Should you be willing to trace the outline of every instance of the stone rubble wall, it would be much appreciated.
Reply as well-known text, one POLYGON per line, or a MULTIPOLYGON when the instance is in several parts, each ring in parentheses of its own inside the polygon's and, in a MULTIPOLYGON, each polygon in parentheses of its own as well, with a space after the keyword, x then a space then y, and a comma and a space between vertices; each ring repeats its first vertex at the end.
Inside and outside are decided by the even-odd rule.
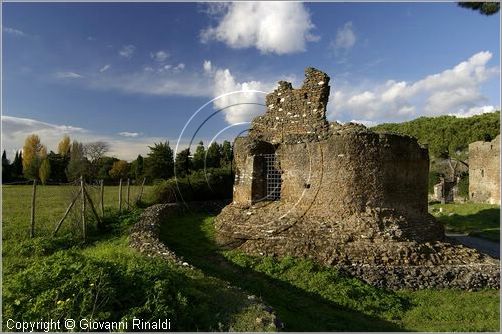
POLYGON ((265 114, 254 119, 248 136, 237 138, 234 145, 236 173, 233 202, 222 210, 215 220, 217 242, 222 246, 239 249, 252 255, 283 256, 288 255, 312 259, 325 265, 336 266, 372 284, 390 288, 452 287, 470 289, 499 286, 499 263, 495 259, 446 239, 443 226, 428 213, 427 193, 429 158, 427 149, 420 146, 415 138, 392 134, 377 134, 360 125, 328 123, 326 119, 326 107, 329 95, 329 76, 309 67, 305 72, 306 78, 302 87, 294 90, 289 82, 279 82, 279 88, 267 96, 267 109, 265 114), (276 153, 277 168, 281 171, 281 195, 278 201, 263 200, 267 176, 261 155, 276 153))
POLYGON ((216 213, 223 207, 229 203, 226 201, 207 201, 203 202, 177 203, 159 204, 153 205, 144 210, 138 222, 132 227, 129 239, 129 243, 132 248, 148 256, 160 257, 184 266, 191 266, 167 247, 160 239, 160 227, 163 221, 169 217, 176 216, 185 213, 189 211, 194 212, 205 212, 216 213))
MULTIPOLYGON (((160 226, 167 219, 188 212, 200 212, 217 213, 223 207, 228 204, 228 201, 205 201, 203 202, 156 204, 145 209, 137 223, 132 227, 129 239, 130 247, 150 257, 158 257, 191 269, 196 269, 180 256, 171 251, 160 239, 160 226)), ((266 312, 266 317, 260 317, 256 318, 257 324, 264 325, 268 323, 269 328, 275 331, 279 331, 284 328, 284 323, 278 318, 274 309, 268 305, 266 305, 260 297, 253 295, 247 295, 247 303, 258 306, 262 310, 266 312)), ((243 290, 235 286, 228 285, 227 289, 246 293, 243 290)))
POLYGON ((328 132, 328 122, 326 121, 325 114, 329 96, 330 89, 329 85, 329 77, 324 73, 312 68, 307 68, 305 71, 306 78, 301 88, 297 89, 293 89, 291 83, 283 81, 279 82, 279 87, 271 93, 266 96, 267 113, 254 119, 252 125, 249 135, 254 138, 272 143, 272 144, 315 140, 325 138, 328 132))

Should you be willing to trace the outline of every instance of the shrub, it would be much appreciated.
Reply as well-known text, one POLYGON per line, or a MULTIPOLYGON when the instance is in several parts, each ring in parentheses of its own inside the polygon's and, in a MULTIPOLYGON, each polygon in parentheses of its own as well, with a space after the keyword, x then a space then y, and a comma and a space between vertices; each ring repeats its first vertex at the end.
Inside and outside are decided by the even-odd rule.
MULTIPOLYGON (((32 264, 24 270, 7 278, 4 282, 3 292, 4 304, 4 319, 17 319, 27 321, 70 318, 75 319, 91 318, 96 321, 118 321, 137 317, 145 320, 166 319, 176 320, 176 315, 182 315, 187 303, 186 298, 178 291, 184 281, 163 262, 137 256, 134 261, 94 259, 70 250, 56 253, 32 264)), ((83 330, 78 327, 74 330, 83 330)))
POLYGON ((208 169, 205 171, 197 171, 183 178, 171 179, 158 183, 154 188, 153 202, 157 203, 172 203, 182 201, 200 201, 213 200, 228 199, 232 197, 233 175, 230 170, 221 168, 222 169, 208 169))
POLYGON ((466 174, 462 175, 458 183, 458 195, 462 197, 467 198, 469 197, 469 176, 466 172, 466 174))
POLYGON ((440 182, 440 178, 441 174, 436 172, 431 172, 429 173, 428 184, 428 192, 429 194, 433 194, 434 192, 434 185, 438 184, 440 182))

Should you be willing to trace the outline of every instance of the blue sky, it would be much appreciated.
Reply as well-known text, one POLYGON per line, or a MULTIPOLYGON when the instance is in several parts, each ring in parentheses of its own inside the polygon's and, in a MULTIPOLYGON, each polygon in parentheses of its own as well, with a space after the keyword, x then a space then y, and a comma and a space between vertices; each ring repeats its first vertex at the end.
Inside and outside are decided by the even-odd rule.
MULTIPOLYGON (((418 117, 446 114, 465 116, 500 109, 500 14, 487 17, 450 3, 230 3, 223 4, 179 3, 88 3, 72 4, 2 3, 3 69, 2 144, 9 154, 22 146, 25 136, 36 131, 51 150, 64 133, 80 141, 107 140, 111 145, 111 155, 129 160, 148 151, 147 145, 168 139, 174 146, 188 120, 203 105, 215 97, 238 90, 271 91, 278 80, 290 80, 297 86, 302 84, 304 67, 315 66, 331 75, 331 93, 327 119, 340 122, 358 121, 368 125, 384 122, 400 122, 418 117)), ((239 102, 264 103, 264 93, 240 93, 225 96, 210 103, 192 118, 181 137, 180 144, 185 147, 192 138, 196 142, 229 139, 247 128, 250 118, 265 111, 261 106, 249 105, 227 108, 204 123, 214 111, 239 102)))

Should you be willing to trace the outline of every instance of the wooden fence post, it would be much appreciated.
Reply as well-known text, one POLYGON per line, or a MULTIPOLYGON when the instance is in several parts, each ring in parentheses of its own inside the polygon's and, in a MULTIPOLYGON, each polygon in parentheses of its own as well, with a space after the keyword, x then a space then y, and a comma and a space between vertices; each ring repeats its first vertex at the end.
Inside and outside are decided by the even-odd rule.
POLYGON ((104 209, 104 180, 100 180, 100 204, 102 213, 102 217, 104 217, 105 214, 104 209))
POLYGON ((60 221, 59 222, 56 227, 53 233, 53 236, 55 236, 60 228, 62 224, 68 215, 73 206, 77 200, 80 194, 80 192, 78 192, 74 197, 71 202, 60 221))
POLYGON ((31 222, 30 237, 33 238, 35 233, 35 214, 36 194, 36 187, 37 183, 36 178, 33 182, 32 198, 31 213, 31 222))
POLYGON ((121 213, 122 203, 122 178, 120 178, 119 185, 119 213, 121 213))
POLYGON ((127 201, 126 199, 128 208, 129 209, 131 208, 130 201, 130 180, 128 177, 127 182, 127 201))
POLYGON ((89 204, 94 215, 97 220, 97 224, 98 228, 101 228, 102 226, 102 222, 98 215, 93 203, 93 202, 90 196, 85 188, 84 187, 85 196, 89 202, 89 204))
POLYGON ((140 192, 136 201, 139 202, 140 202, 142 197, 144 186, 146 179, 146 177, 144 177, 142 182, 140 192))
POLYGON ((81 212, 82 226, 82 230, 84 242, 86 239, 86 225, 85 216, 86 202, 84 186, 84 180, 82 175, 80 179, 81 189, 81 195, 82 205, 81 212))

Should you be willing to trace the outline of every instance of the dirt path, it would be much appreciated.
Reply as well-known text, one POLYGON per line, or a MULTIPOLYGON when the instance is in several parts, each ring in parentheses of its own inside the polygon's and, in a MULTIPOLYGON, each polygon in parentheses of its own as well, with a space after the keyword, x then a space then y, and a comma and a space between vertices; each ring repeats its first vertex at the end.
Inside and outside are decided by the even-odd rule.
POLYGON ((481 252, 489 255, 496 258, 500 258, 500 244, 492 241, 481 238, 471 236, 464 234, 447 233, 446 235, 451 238, 456 240, 464 245, 468 247, 475 248, 481 252))

